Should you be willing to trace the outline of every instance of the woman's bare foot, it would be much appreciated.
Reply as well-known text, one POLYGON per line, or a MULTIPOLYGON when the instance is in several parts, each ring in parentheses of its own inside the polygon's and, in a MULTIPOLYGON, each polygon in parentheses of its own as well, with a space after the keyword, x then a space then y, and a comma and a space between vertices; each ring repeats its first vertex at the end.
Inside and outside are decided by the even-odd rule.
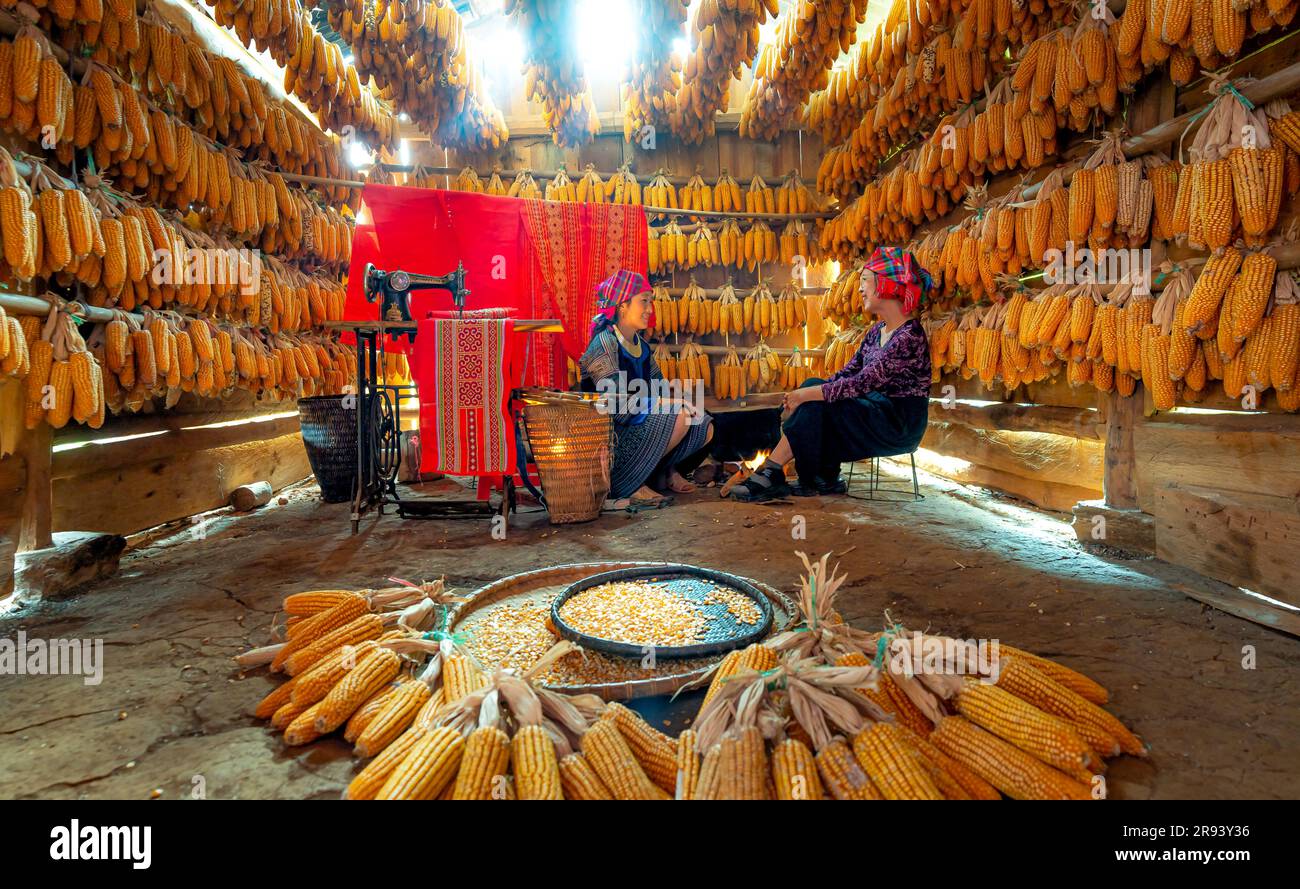
POLYGON ((696 486, 692 483, 688 481, 676 471, 673 470, 669 473, 667 482, 669 489, 675 493, 682 494, 690 493, 696 491, 696 486))

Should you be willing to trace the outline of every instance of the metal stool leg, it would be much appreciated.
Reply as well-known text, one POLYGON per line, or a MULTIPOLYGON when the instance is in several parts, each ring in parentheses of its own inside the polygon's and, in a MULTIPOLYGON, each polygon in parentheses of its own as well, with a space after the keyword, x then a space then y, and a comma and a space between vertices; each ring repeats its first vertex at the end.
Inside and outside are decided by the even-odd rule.
POLYGON ((919 483, 915 460, 915 450, 908 456, 910 457, 913 485, 913 490, 914 500, 921 499, 919 488, 919 483))

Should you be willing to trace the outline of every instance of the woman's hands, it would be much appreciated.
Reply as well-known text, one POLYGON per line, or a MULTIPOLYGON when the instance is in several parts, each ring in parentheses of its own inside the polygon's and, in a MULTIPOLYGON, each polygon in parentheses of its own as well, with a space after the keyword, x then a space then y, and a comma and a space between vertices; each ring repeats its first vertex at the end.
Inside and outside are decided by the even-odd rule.
POLYGON ((785 394, 783 400, 783 406, 786 411, 793 411, 806 402, 824 400, 821 386, 809 386, 794 390, 785 394))

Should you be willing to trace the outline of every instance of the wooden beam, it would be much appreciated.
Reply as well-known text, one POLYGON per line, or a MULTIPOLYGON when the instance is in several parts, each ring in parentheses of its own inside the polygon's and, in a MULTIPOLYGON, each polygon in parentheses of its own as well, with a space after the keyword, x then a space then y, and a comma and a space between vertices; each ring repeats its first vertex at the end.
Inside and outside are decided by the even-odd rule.
POLYGON ((53 490, 52 483, 52 429, 48 424, 41 422, 26 435, 20 448, 20 453, 26 464, 26 483, 23 502, 22 519, 17 547, 20 552, 49 547, 52 543, 53 490))
POLYGON ((932 399, 930 414, 932 420, 961 423, 972 428, 994 431, 1027 432, 1057 435, 1096 441, 1104 439, 1104 424, 1098 411, 1084 408, 1043 405, 1025 405, 1013 403, 1000 403, 989 405, 974 405, 957 402, 948 408, 946 399, 932 399))
POLYGON ((99 444, 90 444, 71 450, 61 451, 53 456, 52 478, 59 480, 69 479, 94 473, 111 472, 142 464, 184 457, 189 454, 300 433, 299 417, 294 416, 260 422, 251 422, 233 426, 183 430, 167 430, 164 434, 143 438, 99 444))

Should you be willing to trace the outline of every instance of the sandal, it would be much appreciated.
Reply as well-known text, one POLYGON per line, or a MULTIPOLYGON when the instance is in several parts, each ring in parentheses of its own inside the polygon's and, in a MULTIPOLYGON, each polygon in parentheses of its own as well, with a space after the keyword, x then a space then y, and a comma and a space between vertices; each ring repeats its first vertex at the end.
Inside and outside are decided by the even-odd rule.
POLYGON ((766 470, 761 469, 751 474, 749 478, 733 487, 729 496, 742 502, 763 502, 784 497, 790 493, 790 488, 785 482, 783 470, 777 469, 766 470))
POLYGON ((832 482, 825 481, 819 477, 813 477, 810 484, 806 484, 802 481, 797 482, 791 491, 792 496, 801 497, 811 497, 825 495, 843 494, 847 492, 847 482, 839 476, 832 482))

